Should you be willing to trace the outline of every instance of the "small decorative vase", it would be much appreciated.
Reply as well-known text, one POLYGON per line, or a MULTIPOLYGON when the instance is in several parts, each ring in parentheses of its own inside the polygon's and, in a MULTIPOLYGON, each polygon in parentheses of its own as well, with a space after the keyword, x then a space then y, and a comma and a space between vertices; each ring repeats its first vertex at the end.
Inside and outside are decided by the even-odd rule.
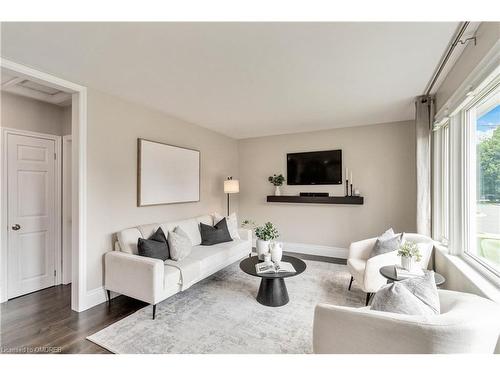
POLYGON ((413 259, 412 257, 408 257, 402 256, 401 259, 401 264, 402 268, 403 268, 409 271, 413 268, 413 259))
POLYGON ((256 242, 256 249, 257 255, 259 260, 264 260, 264 254, 269 253, 269 247, 270 241, 266 241, 259 239, 257 239, 256 242))
POLYGON ((281 194, 280 188, 279 186, 275 186, 275 191, 274 195, 276 196, 280 196, 281 194))
POLYGON ((272 242, 270 246, 271 260, 274 262, 280 262, 282 258, 283 251, 282 244, 278 242, 272 242))

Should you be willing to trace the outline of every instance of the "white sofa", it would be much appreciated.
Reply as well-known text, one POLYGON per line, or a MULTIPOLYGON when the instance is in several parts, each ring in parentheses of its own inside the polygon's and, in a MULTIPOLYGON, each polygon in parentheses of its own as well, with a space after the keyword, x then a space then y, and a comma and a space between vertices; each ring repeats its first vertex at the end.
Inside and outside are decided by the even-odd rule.
POLYGON ((499 305, 487 299, 475 295, 447 290, 438 290, 440 301, 441 314, 431 317, 397 314, 370 310, 370 307, 355 308, 321 304, 316 306, 313 331, 313 353, 346 354, 392 354, 405 353, 409 354, 452 353, 493 353, 500 334, 500 309, 499 305))
MULTIPOLYGON (((387 283, 387 279, 381 275, 379 271, 382 266, 400 264, 400 259, 395 251, 379 255, 369 258, 369 256, 377 239, 377 237, 351 243, 348 254, 347 267, 351 275, 351 280, 348 288, 350 291, 353 279, 363 291, 367 293, 366 304, 367 305, 372 294, 376 292, 381 287, 387 283)), ((415 242, 419 248, 422 255, 422 259, 419 263, 421 268, 425 269, 428 267, 434 246, 433 239, 423 235, 410 233, 404 233, 404 240, 415 242)))
POLYGON ((244 229, 238 230, 241 239, 210 246, 201 246, 201 237, 199 229, 199 223, 213 225, 212 215, 205 215, 194 218, 158 224, 147 224, 123 230, 117 234, 118 240, 115 244, 115 250, 105 254, 105 288, 110 299, 110 291, 122 294, 149 303, 153 305, 153 319, 155 318, 156 304, 177 293, 188 288, 195 283, 205 278, 250 254, 252 250, 252 234, 250 230, 244 229), (188 235, 193 245, 191 255, 177 262, 170 259, 164 262, 159 259, 150 258, 137 255, 137 244, 139 237, 145 238, 149 237, 161 226, 165 234, 177 226, 181 227, 188 235))

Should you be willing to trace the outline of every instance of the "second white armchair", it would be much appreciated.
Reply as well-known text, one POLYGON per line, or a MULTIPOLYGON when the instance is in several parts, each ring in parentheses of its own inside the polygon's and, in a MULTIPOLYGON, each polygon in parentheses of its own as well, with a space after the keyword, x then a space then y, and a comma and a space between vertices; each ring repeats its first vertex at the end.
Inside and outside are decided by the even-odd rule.
MULTIPOLYGON (((348 256, 347 265, 351 277, 348 289, 350 290, 354 280, 366 294, 366 305, 368 305, 371 295, 387 283, 387 279, 382 276, 379 271, 381 267, 389 265, 399 264, 400 260, 395 250, 391 252, 375 256, 370 258, 370 254, 377 239, 377 237, 351 243, 348 256)), ((416 242, 422 255, 422 259, 419 263, 421 267, 425 269, 428 267, 434 246, 431 238, 422 235, 410 233, 405 233, 403 238, 408 241, 416 242)))

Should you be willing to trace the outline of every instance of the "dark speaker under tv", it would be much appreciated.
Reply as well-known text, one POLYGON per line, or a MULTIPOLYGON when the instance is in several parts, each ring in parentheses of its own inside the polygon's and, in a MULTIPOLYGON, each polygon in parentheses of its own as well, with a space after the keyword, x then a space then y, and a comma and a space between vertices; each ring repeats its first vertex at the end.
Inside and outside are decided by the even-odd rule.
POLYGON ((330 150, 328 151, 317 151, 313 152, 287 153, 287 185, 335 185, 342 184, 342 150, 330 150))
POLYGON ((305 197, 328 197, 329 195, 329 193, 327 192, 300 192, 300 196, 305 197))

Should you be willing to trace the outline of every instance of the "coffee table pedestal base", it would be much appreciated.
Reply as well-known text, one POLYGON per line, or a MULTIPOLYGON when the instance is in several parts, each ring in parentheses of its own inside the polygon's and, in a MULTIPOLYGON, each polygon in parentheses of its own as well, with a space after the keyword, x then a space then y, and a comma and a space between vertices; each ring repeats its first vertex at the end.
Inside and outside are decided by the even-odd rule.
POLYGON ((274 307, 277 307, 285 305, 289 302, 289 298, 285 282, 283 278, 262 278, 261 281, 257 297, 257 301, 263 305, 274 307))

